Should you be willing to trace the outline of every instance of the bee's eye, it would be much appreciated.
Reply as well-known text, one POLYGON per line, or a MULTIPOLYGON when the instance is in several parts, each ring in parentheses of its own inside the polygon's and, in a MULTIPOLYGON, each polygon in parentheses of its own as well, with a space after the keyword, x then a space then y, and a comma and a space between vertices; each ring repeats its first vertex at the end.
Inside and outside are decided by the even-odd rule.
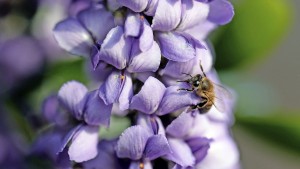
POLYGON ((193 84, 193 86, 198 87, 200 83, 198 82, 200 81, 194 81, 193 84))

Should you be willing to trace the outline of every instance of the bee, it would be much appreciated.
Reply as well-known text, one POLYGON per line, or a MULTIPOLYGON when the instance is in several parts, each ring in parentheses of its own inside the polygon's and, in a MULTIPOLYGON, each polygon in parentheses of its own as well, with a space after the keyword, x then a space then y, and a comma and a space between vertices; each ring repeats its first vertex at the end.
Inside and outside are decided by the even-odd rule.
POLYGON ((199 74, 193 76, 189 74, 183 73, 191 77, 187 80, 179 81, 176 82, 185 82, 191 85, 191 89, 180 88, 177 90, 181 91, 185 91, 194 92, 202 99, 199 103, 195 105, 191 105, 190 109, 194 110, 197 109, 199 110, 200 114, 204 114, 208 112, 211 108, 213 106, 214 106, 221 112, 225 112, 226 110, 223 100, 225 97, 230 98, 230 93, 226 88, 211 81, 206 75, 203 70, 203 68, 200 61, 200 67, 203 75, 199 74))

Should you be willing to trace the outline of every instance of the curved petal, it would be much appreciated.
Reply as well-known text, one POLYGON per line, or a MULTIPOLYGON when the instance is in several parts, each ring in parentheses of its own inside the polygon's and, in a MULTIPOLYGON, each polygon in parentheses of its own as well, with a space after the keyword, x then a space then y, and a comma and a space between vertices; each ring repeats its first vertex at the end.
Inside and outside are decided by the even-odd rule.
POLYGON ((99 91, 99 95, 100 97, 104 102, 107 105, 117 102, 118 97, 119 99, 120 92, 122 88, 122 85, 124 77, 121 73, 120 71, 113 71, 107 78, 105 82, 100 86, 99 91))
POLYGON ((116 152, 118 157, 121 158, 129 158, 133 160, 137 160, 141 159, 146 145, 148 138, 152 135, 148 132, 149 131, 141 126, 137 125, 138 126, 133 126, 126 129, 121 135, 118 141, 116 148, 116 152))
POLYGON ((141 31, 142 23, 140 16, 140 14, 136 13, 129 12, 129 14, 127 15, 124 27, 124 33, 127 38, 127 36, 138 37, 141 31))
POLYGON ((58 154, 64 151, 65 148, 68 144, 72 138, 83 125, 81 124, 79 124, 79 125, 75 127, 70 131, 65 135, 67 136, 64 136, 63 140, 62 140, 60 148, 57 153, 58 154))
POLYGON ((167 154, 166 157, 168 159, 183 167, 186 167, 193 166, 195 162, 195 158, 193 155, 191 150, 187 144, 183 141, 178 139, 170 138, 168 140, 170 145, 171 151, 171 153, 167 154))
POLYGON ((60 47, 69 52, 75 55, 89 57, 91 48, 93 46, 93 42, 92 38, 88 32, 77 20, 72 18, 68 18, 68 19, 62 21, 57 24, 56 25, 53 31, 54 35, 54 36, 60 47))
POLYGON ((157 8, 158 2, 158 0, 150 0, 149 2, 148 0, 148 4, 147 7, 144 12, 146 15, 150 16, 154 16, 157 8))
POLYGON ((129 8, 130 9, 135 12, 142 12, 147 7, 148 1, 149 0, 119 0, 118 2, 122 5, 129 8))
POLYGON ((198 163, 202 161, 206 156, 208 153, 209 147, 210 149, 210 143, 214 140, 203 137, 195 137, 197 138, 193 138, 189 139, 186 141, 190 147, 196 159, 196 163, 198 163))
POLYGON ((197 164, 196 168, 216 169, 231 169, 238 165, 239 163, 239 154, 238 149, 233 140, 229 137, 228 138, 220 139, 214 141, 210 143, 210 148, 208 153, 204 159, 199 163, 197 164))
POLYGON ((186 29, 185 32, 186 32, 195 38, 195 39, 202 40, 206 39, 210 32, 216 28, 217 26, 217 25, 207 20, 204 21, 200 23, 199 23, 193 27, 186 29))
POLYGON ((110 118, 112 109, 112 104, 108 105, 105 104, 98 94, 98 91, 93 91, 88 94, 84 112, 84 119, 87 124, 92 125, 102 125, 108 127, 109 127, 110 122, 110 118))
POLYGON ((208 16, 208 20, 212 22, 217 24, 222 25, 229 23, 232 19, 234 15, 234 10, 232 5, 229 1, 225 0, 215 0, 209 3, 210 7, 209 15, 208 16))
POLYGON ((97 146, 98 142, 98 133, 99 127, 87 126, 83 126, 83 127, 79 129, 75 135, 73 136, 71 145, 70 146, 68 152, 70 159, 71 160, 77 162, 81 162, 89 160, 95 158, 98 152, 97 146))
POLYGON ((161 50, 163 56, 170 60, 180 62, 184 62, 188 61, 192 59, 196 56, 196 52, 195 45, 193 42, 181 35, 177 33, 173 32, 169 32, 165 33, 157 33, 156 36, 158 40, 161 50))
POLYGON ((149 77, 144 84, 139 93, 134 96, 133 95, 132 101, 130 107, 131 109, 135 109, 147 114, 151 114, 155 112, 157 109, 160 103, 166 89, 165 87, 160 81, 153 77, 149 77))
POLYGON ((75 117, 79 120, 81 120, 82 116, 82 112, 83 110, 82 103, 84 100, 84 98, 88 91, 86 87, 82 84, 76 81, 70 81, 66 83, 65 83, 60 89, 58 93, 58 98, 63 104, 73 115, 75 117))
POLYGON ((154 41, 153 38, 153 33, 152 29, 147 21, 144 18, 144 22, 143 22, 140 36, 138 40, 139 45, 139 49, 143 52, 145 52, 149 50, 152 46, 154 41))
POLYGON ((104 8, 99 9, 91 8, 90 9, 84 10, 80 12, 77 16, 78 19, 92 35, 94 39, 98 41, 98 42, 102 42, 106 36, 109 31, 115 26, 114 23, 114 18, 111 12, 106 11, 104 8), (100 19, 102 20, 97 20, 100 19))
POLYGON ((189 112, 183 111, 176 119, 172 121, 170 125, 167 126, 166 131, 168 134, 174 137, 180 138, 184 138, 189 132, 191 130, 195 123, 195 117, 189 112))
POLYGON ((161 54, 160 49, 157 43, 155 41, 152 46, 148 51, 144 52, 139 52, 139 49, 135 44, 132 49, 132 53, 139 53, 132 56, 132 57, 127 69, 130 72, 146 72, 150 71, 155 72, 159 67, 161 59, 161 54))
POLYGON ((195 62, 197 58, 197 57, 194 58, 186 62, 181 62, 169 61, 164 69, 160 71, 160 75, 165 75, 178 79, 182 79, 179 77, 186 77, 186 74, 190 74, 194 66, 196 65, 195 62))
POLYGON ((151 160, 153 160, 157 158, 167 154, 171 152, 167 138, 163 135, 159 134, 153 136, 148 139, 144 153, 144 158, 151 160))
POLYGON ((160 134, 165 136, 165 130, 163 125, 159 117, 155 115, 148 115, 141 113, 139 113, 137 119, 137 124, 142 126, 147 129, 148 129, 149 132, 156 135, 156 134, 160 134))
POLYGON ((170 113, 179 109, 199 103, 201 99, 193 92, 182 91, 178 91, 179 88, 183 88, 179 86, 171 86, 166 89, 164 96, 158 109, 156 114, 159 115, 164 115, 170 113))
POLYGON ((183 31, 184 30, 192 27, 206 20, 209 12, 209 6, 208 4, 195 1, 189 1, 185 0, 187 1, 182 1, 182 8, 181 21, 179 25, 176 29, 177 30, 183 31))
POLYGON ((111 29, 104 40, 99 53, 99 59, 104 61, 107 63, 112 65, 118 69, 124 69, 126 66, 128 58, 130 53, 132 40, 129 38, 125 38, 123 28, 120 26, 118 26, 112 29, 111 29))
POLYGON ((119 109, 122 111, 127 110, 129 107, 130 102, 133 95, 133 86, 132 79, 129 73, 126 72, 125 75, 125 79, 124 79, 121 91, 119 98, 119 109))
POLYGON ((153 20, 152 26, 153 30, 165 31, 169 31, 175 29, 178 25, 180 21, 181 15, 181 1, 177 0, 159 0, 158 3, 157 7, 153 20))

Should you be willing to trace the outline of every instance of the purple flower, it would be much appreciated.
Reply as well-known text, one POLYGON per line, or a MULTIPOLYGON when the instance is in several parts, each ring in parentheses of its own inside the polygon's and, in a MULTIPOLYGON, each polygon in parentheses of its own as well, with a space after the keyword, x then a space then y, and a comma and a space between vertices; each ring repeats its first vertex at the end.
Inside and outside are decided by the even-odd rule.
POLYGON ((103 101, 99 97, 97 91, 88 92, 86 87, 80 83, 75 81, 71 81, 63 85, 59 91, 58 96, 59 100, 64 106, 77 120, 82 122, 73 129, 68 134, 65 138, 63 142, 61 147, 60 152, 64 150, 65 146, 71 141, 71 143, 68 152, 70 159, 79 162, 85 161, 93 158, 97 155, 98 133, 99 129, 99 125, 102 125, 108 127, 111 113, 112 105, 105 105, 103 101))
POLYGON ((145 128, 139 125, 137 125, 129 128, 124 131, 120 137, 116 147, 117 156, 120 158, 129 158, 133 160, 130 165, 130 168, 135 169, 139 169, 139 166, 143 165, 146 168, 151 168, 151 164, 150 161, 167 154, 171 151, 170 150, 168 142, 164 135, 161 134, 155 135, 151 133, 145 128))

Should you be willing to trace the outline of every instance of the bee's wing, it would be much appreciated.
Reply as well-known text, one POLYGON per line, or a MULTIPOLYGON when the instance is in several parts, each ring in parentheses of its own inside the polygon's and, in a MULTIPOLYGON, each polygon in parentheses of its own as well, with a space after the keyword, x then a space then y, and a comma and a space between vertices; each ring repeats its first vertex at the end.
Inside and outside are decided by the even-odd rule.
POLYGON ((221 85, 214 83, 213 82, 214 86, 215 98, 213 104, 220 112, 228 113, 230 105, 227 105, 228 102, 225 101, 229 101, 233 99, 233 96, 231 92, 225 87, 221 85))

